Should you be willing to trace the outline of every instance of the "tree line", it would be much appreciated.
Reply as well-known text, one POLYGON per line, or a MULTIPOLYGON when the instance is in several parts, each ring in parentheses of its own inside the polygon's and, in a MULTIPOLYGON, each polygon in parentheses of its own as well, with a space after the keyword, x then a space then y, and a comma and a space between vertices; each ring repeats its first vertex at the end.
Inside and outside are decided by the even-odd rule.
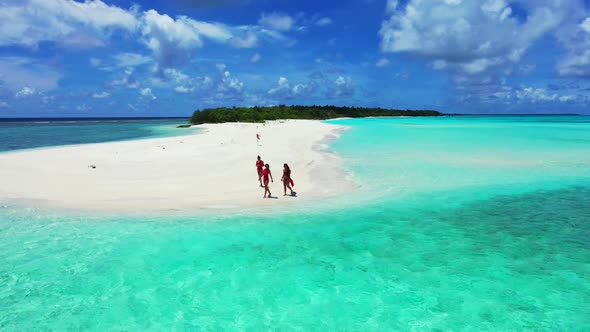
POLYGON ((237 122, 263 122, 267 120, 290 119, 303 119, 324 120, 345 117, 356 118, 378 116, 438 116, 443 115, 439 112, 434 110, 405 110, 361 107, 321 106, 309 106, 293 105, 291 106, 280 105, 276 106, 262 107, 259 106, 249 107, 225 107, 196 110, 193 114, 190 121, 193 124, 237 122))

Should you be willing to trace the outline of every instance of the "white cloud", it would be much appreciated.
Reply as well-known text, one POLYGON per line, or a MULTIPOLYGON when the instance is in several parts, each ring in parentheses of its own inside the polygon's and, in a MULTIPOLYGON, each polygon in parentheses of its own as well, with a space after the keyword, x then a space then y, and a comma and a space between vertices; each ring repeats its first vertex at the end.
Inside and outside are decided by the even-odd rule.
POLYGON ((382 58, 378 60, 375 65, 377 67, 386 67, 390 65, 390 63, 389 59, 386 58, 382 58))
POLYGON ((225 71, 222 76, 221 80, 221 84, 219 84, 218 89, 218 91, 235 95, 237 94, 241 94, 243 91, 243 83, 238 79, 234 77, 232 77, 230 72, 229 71, 225 71))
POLYGON ((3 82, 5 86, 13 91, 19 90, 24 86, 28 86, 39 91, 46 91, 57 87, 61 74, 51 67, 47 65, 28 58, 16 57, 0 57, 0 83, 3 82))
POLYGON ((329 25, 333 23, 332 19, 328 17, 324 17, 320 19, 315 23, 315 24, 320 27, 328 26, 329 25))
POLYGON ((565 102, 574 101, 577 97, 573 95, 560 95, 556 93, 549 93, 545 88, 539 88, 522 86, 522 87, 514 91, 514 95, 518 100, 523 101, 534 103, 547 102, 565 102))
POLYGON ((517 105, 535 105, 535 109, 551 108, 562 103, 585 105, 588 101, 588 97, 571 91, 564 93, 558 93, 554 87, 551 92, 544 88, 522 85, 518 87, 513 87, 506 84, 505 80, 499 80, 488 77, 482 80, 475 79, 472 77, 464 77, 459 80, 458 93, 459 99, 461 104, 470 103, 474 103, 494 105, 498 106, 498 103, 503 103, 507 109, 518 109, 522 107, 517 105))
POLYGON ((218 69, 218 70, 224 72, 227 67, 226 65, 222 63, 219 63, 214 66, 218 69))
POLYGON ((102 60, 97 58, 92 57, 89 61, 92 67, 98 67, 102 62, 102 60))
POLYGON ((516 1, 527 11, 527 19, 523 23, 513 16, 511 4, 505 0, 465 1, 411 0, 404 4, 389 0, 388 5, 390 18, 382 23, 380 33, 382 50, 386 52, 398 52, 432 60, 436 69, 448 68, 464 74, 481 74, 491 69, 511 65, 518 62, 530 45, 547 33, 554 31, 578 9, 578 1, 558 0, 516 1))
POLYGON ((126 68, 123 73, 123 77, 119 79, 114 80, 109 83, 109 85, 114 86, 126 86, 124 87, 135 89, 139 87, 139 82, 136 78, 134 74, 134 69, 132 68, 126 68))
POLYGON ((229 44, 234 47, 237 48, 252 48, 257 46, 258 42, 258 38, 255 33, 251 32, 247 32, 245 36, 241 37, 236 36, 229 40, 229 44))
POLYGON ((78 105, 76 108, 77 111, 86 112, 92 110, 92 107, 89 106, 85 104, 81 104, 83 105, 78 105))
POLYGON ((179 93, 200 93, 198 92, 210 93, 212 88, 213 88, 214 84, 213 80, 208 76, 199 77, 192 79, 186 78, 183 85, 179 85, 174 88, 175 91, 179 93))
POLYGON ((256 63, 260 61, 261 59, 261 55, 259 53, 255 53, 250 59, 251 64, 252 63, 256 63))
POLYGON ((229 72, 225 64, 217 64, 218 76, 212 78, 208 76, 198 77, 190 79, 184 84, 175 87, 175 91, 179 93, 193 93, 199 96, 203 102, 218 104, 223 101, 230 101, 243 100, 245 96, 245 87, 243 82, 229 72))
POLYGON ((155 96, 150 88, 142 88, 144 89, 140 89, 139 91, 142 96, 148 99, 154 100, 158 98, 155 96))
POLYGON ((167 15, 162 15, 154 10, 149 10, 145 12, 143 19, 144 25, 142 31, 145 38, 145 42, 148 48, 153 51, 160 69, 172 67, 186 63, 189 60, 193 50, 202 46, 202 42, 198 32, 192 26, 190 19, 184 17, 180 17, 176 20, 167 15))
POLYGON ((120 53, 113 56, 117 66, 124 67, 133 67, 149 63, 153 60, 151 58, 140 54, 134 53, 120 53))
MULTIPOLYGON (((567 53, 558 63, 556 68, 559 75, 564 76, 569 76, 582 77, 586 78, 590 77, 590 18, 587 17, 582 20, 581 18, 572 17, 568 22, 561 27, 557 34, 558 39, 566 49, 567 53)), ((577 15, 584 17, 587 15, 583 10, 577 15)))
POLYGON ((31 96, 37 93, 35 89, 31 87, 25 86, 15 94, 15 97, 19 98, 23 98, 31 96))
POLYGON ((91 96, 96 99, 101 99, 108 98, 112 95, 110 93, 106 92, 98 92, 100 93, 95 93, 91 96))
POLYGON ((295 21, 291 16, 284 14, 274 12, 269 14, 263 13, 260 18, 258 22, 261 26, 267 28, 280 31, 287 31, 291 29, 295 22, 295 21))
POLYGON ((209 39, 214 40, 219 42, 223 42, 227 41, 233 37, 232 33, 228 27, 222 24, 218 23, 212 23, 197 21, 191 19, 187 19, 186 22, 197 30, 199 34, 200 34, 209 39))
POLYGON ((349 97, 353 95, 355 91, 353 83, 351 78, 347 77, 339 76, 333 83, 329 88, 328 95, 332 97, 349 97))
MULTIPOLYGON (((127 9, 107 4, 102 0, 87 0, 83 1, 65 0, 31 0, 15 1, 4 0, 0 14, 0 46, 23 45, 36 49, 41 42, 53 42, 65 47, 95 47, 104 46, 115 32, 118 37, 134 40, 137 36, 152 52, 158 71, 167 68, 177 68, 186 64, 203 44, 204 38, 238 48, 252 48, 257 46, 260 41, 289 41, 280 31, 290 30, 295 22, 292 17, 277 13, 263 14, 260 21, 264 28, 256 25, 230 26, 221 23, 199 21, 183 16, 171 17, 153 10, 140 11, 138 5, 127 9)), ((151 61, 144 55, 133 53, 123 53, 116 56, 116 60, 122 67, 142 65, 151 61)), ((90 65, 98 68, 104 62, 97 58, 90 58, 90 65)), ((99 68, 112 71, 113 66, 99 68)))
POLYGON ((8 102, 3 101, 0 101, 0 108, 7 108, 11 106, 7 103, 8 102))
POLYGON ((183 86, 176 86, 174 90, 179 93, 188 93, 193 91, 193 88, 191 88, 183 86))
POLYGON ((569 76, 590 77, 590 48, 585 50, 580 50, 581 53, 577 53, 576 50, 570 54, 560 61, 557 67, 558 73, 563 76, 569 76))
POLYGON ((535 70, 536 66, 535 64, 526 64, 519 66, 518 74, 519 73, 525 75, 529 74, 530 73, 535 70))
POLYGON ((159 75, 154 78, 153 82, 158 85, 165 85, 168 83, 172 83, 176 85, 181 85, 190 82, 189 76, 185 74, 181 71, 176 69, 168 68, 158 72, 159 75))
POLYGON ((280 76, 276 86, 272 88, 267 93, 272 97, 279 100, 290 99, 297 97, 304 96, 308 96, 316 90, 316 86, 313 82, 308 84, 296 84, 295 86, 291 86, 287 78, 280 76))
POLYGON ((97 46, 101 45, 99 41, 107 37, 113 30, 120 29, 130 31, 135 29, 138 22, 132 13, 118 7, 108 5, 100 0, 93 0, 81 2, 66 0, 31 0, 20 2, 10 2, 3 4, 0 13, 0 45, 23 45, 36 48, 40 42, 47 41, 86 47, 97 46))

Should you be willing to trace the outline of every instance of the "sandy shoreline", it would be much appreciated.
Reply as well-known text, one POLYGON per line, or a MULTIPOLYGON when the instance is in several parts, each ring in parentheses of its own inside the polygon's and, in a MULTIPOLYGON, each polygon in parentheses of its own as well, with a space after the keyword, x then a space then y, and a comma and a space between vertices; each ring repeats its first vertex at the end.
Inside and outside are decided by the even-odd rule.
POLYGON ((206 209, 229 209, 252 208, 273 209, 310 200, 332 196, 353 189, 353 184, 345 179, 339 158, 327 150, 326 140, 335 139, 345 127, 317 121, 291 120, 270 122, 264 125, 240 123, 212 124, 199 126, 203 131, 194 135, 46 148, 0 154, 0 201, 36 206, 65 209, 112 212, 139 212, 196 211, 206 209), (255 164, 255 159, 258 154, 271 166, 275 182, 270 186, 275 199, 262 199, 263 189, 258 186, 255 164), (281 183, 282 165, 285 161, 291 166, 297 197, 284 197, 281 183), (255 135, 258 131, 262 135, 261 146, 257 145, 255 135))

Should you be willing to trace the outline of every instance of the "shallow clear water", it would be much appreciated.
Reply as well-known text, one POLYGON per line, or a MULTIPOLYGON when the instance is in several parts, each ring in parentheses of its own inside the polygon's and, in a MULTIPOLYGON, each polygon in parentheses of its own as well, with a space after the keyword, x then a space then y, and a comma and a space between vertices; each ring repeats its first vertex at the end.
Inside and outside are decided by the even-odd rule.
POLYGON ((27 121, 17 121, 3 118, 0 122, 0 152, 43 147, 74 144, 95 143, 153 137, 164 137, 185 134, 196 129, 177 129, 176 125, 188 123, 186 119, 139 119, 135 120, 123 119, 103 119, 99 120, 69 119, 35 119, 27 121))
POLYGON ((590 170, 590 124, 582 118, 472 118, 345 120, 353 128, 331 147, 347 159, 346 166, 361 186, 355 193, 316 203, 282 215, 166 217, 114 217, 75 215, 6 206, 0 210, 0 330, 234 330, 441 330, 489 330, 584 331, 590 329, 590 170))

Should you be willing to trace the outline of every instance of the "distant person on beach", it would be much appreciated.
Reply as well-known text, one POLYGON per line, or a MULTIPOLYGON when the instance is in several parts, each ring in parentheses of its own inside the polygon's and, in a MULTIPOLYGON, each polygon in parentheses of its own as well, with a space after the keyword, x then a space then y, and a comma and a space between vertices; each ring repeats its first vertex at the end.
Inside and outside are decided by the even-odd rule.
POLYGON ((264 187, 262 182, 263 172, 264 162, 262 161, 260 156, 257 156, 256 165, 257 170, 258 178, 260 185, 260 187, 264 187))
POLYGON ((291 186, 293 183, 291 177, 291 172, 290 168, 286 162, 284 165, 283 174, 281 180, 283 184, 284 190, 284 196, 286 196, 286 193, 287 187, 290 191, 291 196, 295 196, 291 186))
POLYGON ((269 164, 265 164, 265 168, 263 172, 263 178, 265 190, 264 197, 265 199, 268 192, 268 198, 272 198, 271 194, 268 184, 269 186, 269 178, 270 176, 270 180, 274 183, 274 180, 271 173, 269 164))
POLYGON ((257 133, 256 136, 257 141, 257 145, 261 146, 260 145, 260 141, 261 137, 259 133, 257 133))

